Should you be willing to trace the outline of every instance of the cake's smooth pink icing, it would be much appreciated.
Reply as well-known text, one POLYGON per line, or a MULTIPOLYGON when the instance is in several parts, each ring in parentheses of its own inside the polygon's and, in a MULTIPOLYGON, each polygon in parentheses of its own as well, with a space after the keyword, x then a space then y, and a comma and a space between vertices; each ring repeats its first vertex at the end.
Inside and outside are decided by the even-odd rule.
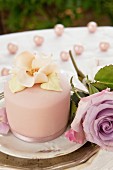
POLYGON ((7 83, 6 85, 4 93, 5 97, 6 108, 9 124, 12 130, 16 133, 29 138, 37 139, 37 141, 41 142, 46 141, 46 137, 48 141, 49 140, 53 139, 62 134, 58 132, 62 131, 66 127, 68 120, 69 116, 70 100, 70 86, 65 76, 66 75, 61 74, 60 77, 60 82, 62 90, 62 92, 50 91, 41 89, 39 84, 37 84, 30 88, 26 88, 26 89, 20 92, 16 93, 12 93, 9 88, 7 83), (49 138, 47 137, 52 136, 49 138), (59 135, 54 135, 57 134, 59 135))

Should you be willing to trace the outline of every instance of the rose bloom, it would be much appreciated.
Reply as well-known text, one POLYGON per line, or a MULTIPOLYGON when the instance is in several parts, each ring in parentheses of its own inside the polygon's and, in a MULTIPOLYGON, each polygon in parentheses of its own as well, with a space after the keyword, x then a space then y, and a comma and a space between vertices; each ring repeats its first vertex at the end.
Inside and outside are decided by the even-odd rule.
POLYGON ((6 109, 4 108, 0 108, 0 134, 5 134, 6 135, 9 131, 10 128, 8 122, 7 118, 6 109))
POLYGON ((74 119, 71 125, 71 130, 68 131, 66 135, 66 137, 70 139, 71 139, 71 141, 75 141, 79 143, 83 143, 86 140, 101 146, 101 148, 108 150, 113 150, 113 92, 111 92, 108 90, 104 90, 102 91, 94 94, 87 97, 82 98, 79 103, 75 118, 74 119), (70 134, 71 134, 71 138, 70 138, 70 134), (74 131, 74 133, 71 132, 74 131), (73 133, 73 138, 72 136, 73 133))

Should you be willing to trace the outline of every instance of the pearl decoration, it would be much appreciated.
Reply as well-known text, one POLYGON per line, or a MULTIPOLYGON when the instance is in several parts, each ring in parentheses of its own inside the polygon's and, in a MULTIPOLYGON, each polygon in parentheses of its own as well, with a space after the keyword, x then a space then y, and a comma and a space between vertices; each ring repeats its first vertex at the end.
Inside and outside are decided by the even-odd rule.
POLYGON ((83 45, 74 45, 74 50, 76 55, 81 55, 83 53, 84 49, 83 45))
POLYGON ((110 45, 108 42, 101 42, 99 45, 100 50, 104 52, 105 52, 109 49, 110 45))
POLYGON ((57 36, 62 36, 62 35, 64 32, 64 26, 61 24, 57 24, 56 26, 55 24, 54 30, 57 36))
POLYGON ((1 71, 1 76, 5 76, 9 75, 9 69, 7 68, 3 68, 1 71))
POLYGON ((17 45, 13 43, 9 43, 7 47, 8 50, 10 54, 16 54, 16 53, 18 50, 18 46, 17 45))
POLYGON ((60 57, 62 61, 68 61, 70 56, 69 57, 69 53, 65 51, 63 51, 60 53, 60 57))
POLYGON ((87 27, 90 33, 92 33, 96 32, 97 28, 97 23, 92 21, 88 23, 87 27))
POLYGON ((45 39, 41 36, 36 35, 35 37, 34 35, 34 41, 36 45, 37 46, 41 46, 43 44, 44 40, 45 39))

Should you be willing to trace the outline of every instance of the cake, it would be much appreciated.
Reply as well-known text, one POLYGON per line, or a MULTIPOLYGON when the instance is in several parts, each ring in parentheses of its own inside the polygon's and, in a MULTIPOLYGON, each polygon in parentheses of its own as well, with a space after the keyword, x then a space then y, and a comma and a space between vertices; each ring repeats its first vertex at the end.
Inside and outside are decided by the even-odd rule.
MULTIPOLYGON (((50 61, 45 63, 41 60, 40 59, 38 60, 41 64, 37 70, 33 68, 29 72, 27 69, 26 73, 30 76, 32 77, 36 72, 43 72, 48 80, 50 75, 53 75, 53 79, 52 80, 48 86, 48 82, 44 80, 43 82, 42 77, 44 76, 38 78, 37 81, 35 79, 35 83, 31 85, 27 82, 29 87, 25 86, 25 83, 18 86, 17 83, 14 85, 15 81, 14 79, 7 83, 6 83, 4 91, 6 109, 8 121, 12 132, 18 138, 28 142, 43 142, 52 140, 56 138, 62 134, 65 130, 66 129, 69 117, 70 103, 70 86, 64 73, 56 72, 52 66, 54 66, 54 64, 50 61), (55 76, 53 72, 55 72, 55 73, 58 77, 54 77, 55 76), (42 82, 39 81, 40 78, 42 82), (57 78, 58 78, 58 82, 57 83, 57 78)), ((15 61, 15 67, 16 69, 12 71, 13 75, 13 78, 18 75, 17 67, 18 68, 20 69, 20 58, 24 58, 22 60, 23 63, 21 65, 23 70, 23 64, 25 67, 25 63, 27 60, 27 66, 28 64, 29 66, 28 61, 33 63, 33 59, 37 59, 31 53, 27 52, 24 52, 18 56, 17 57, 15 61)), ((35 61, 34 64, 35 66, 37 61, 35 61)))

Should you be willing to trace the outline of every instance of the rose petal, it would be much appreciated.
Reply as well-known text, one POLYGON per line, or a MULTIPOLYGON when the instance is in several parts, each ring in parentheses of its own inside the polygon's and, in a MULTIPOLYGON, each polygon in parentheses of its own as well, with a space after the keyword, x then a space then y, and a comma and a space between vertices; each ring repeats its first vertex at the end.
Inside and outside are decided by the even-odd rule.
MULTIPOLYGON (((108 118, 105 119, 104 115, 103 117, 98 118, 100 119, 95 120, 95 124, 94 128, 96 128, 97 129, 98 127, 98 134, 99 136, 102 141, 111 140, 113 141, 113 127, 111 127, 112 134, 111 131, 108 135, 108 133, 106 134, 103 130, 103 133, 101 129, 100 131, 100 123, 102 126, 102 121, 106 121, 104 120, 108 121, 106 119, 108 118)), ((113 118, 111 120, 113 123, 113 118)), ((104 125, 105 125, 105 124, 104 123, 104 125)))
POLYGON ((105 90, 101 92, 100 91, 100 95, 93 98, 92 99, 92 106, 93 104, 98 105, 106 101, 113 100, 113 93, 106 90, 105 90))
MULTIPOLYGON (((87 137, 86 138, 87 140, 100 146, 102 146, 102 142, 103 143, 100 138, 98 130, 95 130, 94 127, 94 122, 93 120, 90 124, 89 133, 87 133, 87 137), (92 140, 90 140, 91 138, 92 136, 92 140)), ((86 134, 86 133, 85 132, 85 134, 86 134)))
POLYGON ((85 133, 86 139, 91 142, 94 142, 93 134, 94 135, 96 136, 96 132, 94 130, 93 124, 96 117, 96 114, 92 114, 96 111, 97 107, 98 106, 94 106, 89 108, 88 108, 86 113, 84 117, 84 120, 82 126, 83 124, 83 129, 85 133), (89 121, 89 116, 91 118, 89 121))
POLYGON ((28 70, 32 69, 32 62, 35 57, 34 55, 29 52, 26 51, 22 53, 15 58, 15 63, 14 63, 16 67, 23 68, 26 70, 28 70))
POLYGON ((84 102, 88 102, 92 100, 92 105, 94 103, 96 106, 96 102, 98 104, 103 102, 101 101, 110 100, 108 99, 112 100, 110 98, 111 96, 113 100, 113 96, 109 91, 109 89, 105 89, 107 90, 102 90, 102 91, 91 95, 86 97, 83 97, 81 100, 84 102))
MULTIPOLYGON (((113 108, 113 106, 111 105, 105 104, 101 104, 98 106, 94 106, 90 107, 87 111, 87 114, 86 115, 83 123, 84 131, 86 135, 87 140, 91 142, 98 143, 96 144, 101 145, 102 143, 100 136, 99 137, 98 126, 97 128, 95 121, 96 123, 96 119, 97 121, 99 120, 97 119, 96 118, 98 114, 102 111, 107 108, 113 108)), ((109 112, 107 115, 108 117, 109 112)))
POLYGON ((69 139, 68 140, 75 142, 76 142, 75 133, 76 132, 72 129, 70 129, 66 132, 65 133, 65 137, 69 139))
POLYGON ((85 115, 87 110, 88 109, 90 104, 87 102, 82 101, 84 100, 80 100, 76 113, 76 115, 71 125, 71 128, 77 132, 81 131, 79 130, 82 129, 82 124, 81 123, 82 119, 85 115))
POLYGON ((85 137, 84 139, 84 134, 75 132, 73 129, 68 130, 65 134, 65 137, 69 139, 71 141, 76 142, 82 144, 84 143, 85 137))
POLYGON ((104 103, 108 104, 113 105, 113 101, 111 100, 106 100, 101 103, 103 104, 104 103))
MULTIPOLYGON (((100 132, 106 136, 107 136, 113 132, 113 123, 112 124, 110 119, 110 121, 105 119, 104 119, 100 121, 98 125, 98 127, 100 130, 100 132)), ((113 122, 113 118, 112 117, 112 122, 113 122)))
MULTIPOLYGON (((84 120, 83 127, 84 125, 84 130, 87 132, 88 131, 90 122, 95 121, 96 117, 98 118, 98 115, 102 113, 100 112, 104 110, 107 108, 107 109, 110 108, 108 109, 113 109, 113 105, 105 104, 100 104, 99 106, 95 105, 91 107, 87 110, 87 113, 84 120)), ((108 113, 109 115, 109 112, 108 113)))
POLYGON ((7 123, 8 122, 6 113, 6 109, 4 108, 0 108, 0 117, 2 118, 2 122, 7 123))
MULTIPOLYGON (((104 105, 102 104, 97 107, 96 105, 94 108, 94 106, 90 108, 93 108, 91 112, 91 109, 88 110, 89 112, 85 118, 83 125, 86 136, 86 139, 91 142, 98 144, 99 146, 103 146, 103 141, 100 134, 99 133, 98 129, 99 131, 99 129, 97 125, 95 125, 96 123, 96 117, 95 117, 97 113, 97 116, 101 110, 109 107, 113 108, 113 107, 112 105, 104 104, 104 105), (94 114, 95 112, 96 114, 94 114)), ((100 119, 103 119, 104 117, 103 118, 101 117, 100 119)), ((109 116, 108 113, 107 116, 109 116)))
POLYGON ((25 87, 32 87, 34 84, 35 80, 34 76, 30 76, 30 75, 26 73, 26 70, 22 69, 20 70, 19 70, 17 74, 17 78, 20 84, 24 86, 25 87))
POLYGON ((76 132, 75 135, 76 142, 80 144, 83 144, 86 139, 83 131, 81 130, 80 132, 76 132))
POLYGON ((109 115, 113 116, 113 105, 108 104, 104 103, 106 104, 102 104, 102 108, 103 108, 100 112, 99 110, 99 115, 98 113, 96 119, 101 118, 99 117, 105 116, 106 118, 107 114, 109 117, 109 115), (104 108, 104 106, 105 106, 105 107, 104 108))
POLYGON ((7 134, 9 131, 9 125, 5 123, 1 123, 0 121, 0 134, 7 134))

